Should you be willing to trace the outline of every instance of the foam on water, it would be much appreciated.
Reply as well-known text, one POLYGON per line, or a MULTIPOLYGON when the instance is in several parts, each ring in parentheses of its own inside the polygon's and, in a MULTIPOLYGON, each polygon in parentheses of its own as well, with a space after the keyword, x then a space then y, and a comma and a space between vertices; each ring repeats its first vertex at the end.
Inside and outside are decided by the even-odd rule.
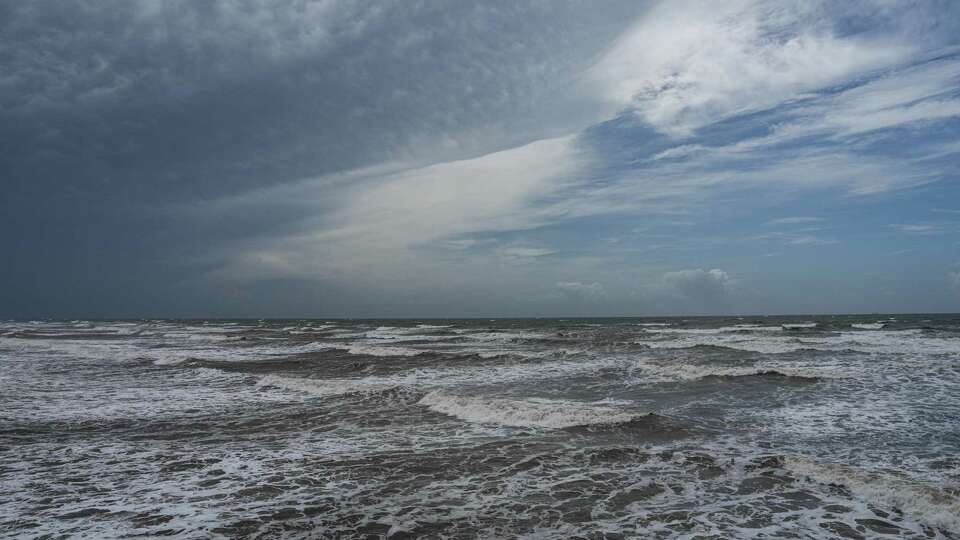
POLYGON ((701 335, 709 335, 733 333, 738 332, 742 333, 757 332, 783 332, 782 326, 767 326, 747 324, 738 324, 740 325, 726 326, 715 328, 648 328, 644 330, 648 333, 659 334, 678 334, 701 335))
POLYGON ((812 380, 845 378, 834 369, 814 366, 794 366, 771 362, 767 362, 760 365, 742 366, 715 365, 705 364, 686 364, 682 363, 666 364, 640 363, 635 369, 641 378, 645 376, 649 379, 659 381, 675 380, 680 381, 690 381, 713 377, 730 377, 776 376, 799 379, 812 380))
POLYGON ((356 393, 378 392, 394 388, 398 385, 369 382, 365 380, 299 378, 268 375, 263 377, 256 383, 260 386, 280 388, 309 394, 315 396, 325 397, 356 393))
POLYGON ((715 329, 697 330, 671 330, 674 336, 669 339, 637 341, 637 343, 651 348, 666 349, 681 349, 702 346, 712 346, 768 354, 782 354, 808 350, 815 351, 845 351, 888 354, 960 354, 960 339, 926 336, 919 330, 893 330, 839 332, 833 335, 821 336, 790 335, 747 335, 715 329))
POLYGON ((605 424, 614 424, 628 422, 639 415, 610 407, 565 401, 542 400, 525 400, 464 396, 438 391, 434 391, 425 395, 418 403, 434 411, 453 416, 469 422, 497 424, 516 427, 563 428, 577 426, 605 424))
POLYGON ((812 329, 818 327, 817 323, 813 322, 804 322, 802 323, 784 323, 781 327, 785 330, 799 330, 812 329))
POLYGON ((821 462, 801 457, 788 457, 785 462, 788 468, 802 478, 809 478, 824 484, 838 484, 846 487, 859 497, 883 508, 899 509, 926 524, 949 531, 960 531, 960 499, 934 486, 895 477, 873 474, 844 465, 821 462))
POLYGON ((888 535, 903 538, 947 538, 959 529, 960 455, 956 434, 960 424, 960 327, 955 317, 815 317, 816 327, 784 329, 802 318, 717 318, 651 322, 631 320, 236 322, 102 321, 0 322, 0 428, 0 529, 24 536, 359 537, 402 531, 424 537, 602 537, 605 532, 630 537, 819 537, 888 535))
POLYGON ((875 323, 853 323, 850 325, 852 328, 864 330, 879 330, 885 328, 885 323, 881 322, 875 323))
POLYGON ((386 357, 393 356, 414 356, 427 351, 405 347, 374 345, 364 345, 358 344, 349 346, 346 350, 351 354, 360 355, 386 357))

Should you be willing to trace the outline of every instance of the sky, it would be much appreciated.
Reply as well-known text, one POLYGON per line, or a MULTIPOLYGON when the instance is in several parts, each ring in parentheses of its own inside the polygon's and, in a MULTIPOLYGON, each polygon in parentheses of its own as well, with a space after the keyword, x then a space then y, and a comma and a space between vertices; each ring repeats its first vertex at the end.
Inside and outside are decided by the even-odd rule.
POLYGON ((960 312, 960 1, 676 0, 384 1, 0 0, 0 317, 471 317, 960 312))

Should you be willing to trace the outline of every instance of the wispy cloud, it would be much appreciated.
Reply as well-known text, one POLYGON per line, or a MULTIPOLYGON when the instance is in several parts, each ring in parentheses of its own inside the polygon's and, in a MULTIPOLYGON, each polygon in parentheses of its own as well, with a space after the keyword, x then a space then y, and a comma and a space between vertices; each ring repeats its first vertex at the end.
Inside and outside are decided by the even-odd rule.
MULTIPOLYGON (((555 190, 582 165, 574 138, 564 138, 544 141, 479 158, 393 172, 331 190, 329 178, 304 181, 294 189, 286 188, 258 193, 257 198, 260 205, 271 204, 271 199, 286 200, 292 196, 300 199, 317 200, 325 193, 336 194, 338 203, 332 210, 315 220, 307 220, 298 232, 278 238, 270 237, 246 249, 222 270, 238 276, 277 276, 318 277, 347 274, 355 276, 389 273, 401 265, 418 265, 416 249, 435 242, 462 250, 473 244, 456 236, 479 232, 519 230, 536 226, 542 219, 538 214, 526 211, 535 199, 555 190)), ((511 245, 496 248, 501 256, 515 259, 538 257, 553 253, 549 249, 533 246, 511 245)))
POLYGON ((627 33, 594 70, 593 75, 610 100, 628 105, 647 122, 664 132, 677 136, 687 136, 699 128, 735 115, 764 109, 800 95, 903 60, 910 54, 910 46, 898 41, 864 37, 844 39, 833 34, 818 16, 816 4, 784 3, 769 5, 760 2, 739 0, 732 2, 681 1, 662 3, 631 32, 627 33))
POLYGON ((588 283, 571 281, 569 282, 556 282, 556 288, 564 294, 585 300, 596 301, 606 298, 607 294, 602 284, 595 282, 588 283))
POLYGON ((837 244, 836 240, 822 238, 811 235, 800 235, 799 236, 791 237, 784 240, 787 245, 803 246, 826 245, 837 244))
POLYGON ((825 219, 820 217, 802 216, 796 216, 794 217, 787 217, 770 220, 767 224, 776 225, 789 225, 813 223, 825 221, 825 219))
POLYGON ((909 233, 931 233, 939 231, 939 226, 932 224, 916 224, 893 224, 890 226, 902 232, 909 233))

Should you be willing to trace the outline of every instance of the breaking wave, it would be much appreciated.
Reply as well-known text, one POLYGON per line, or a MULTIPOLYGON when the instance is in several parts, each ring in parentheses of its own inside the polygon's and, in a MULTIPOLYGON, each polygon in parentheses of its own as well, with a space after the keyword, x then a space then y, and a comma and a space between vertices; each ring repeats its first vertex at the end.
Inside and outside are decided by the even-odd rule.
POLYGON ((463 396, 434 391, 425 395, 418 403, 434 411, 456 417, 469 422, 480 423, 489 423, 517 427, 533 427, 559 429, 578 426, 627 423, 642 415, 610 407, 565 401, 543 400, 525 400, 463 396))
POLYGON ((885 328, 885 323, 854 323, 850 325, 852 328, 864 330, 879 330, 885 328))
POLYGON ((285 377, 273 375, 266 375, 257 382, 257 386, 271 387, 300 392, 322 397, 334 396, 358 393, 382 392, 396 387, 398 385, 368 383, 358 380, 330 379, 317 379, 293 377, 285 377))
POLYGON ((950 531, 960 530, 960 499, 938 488, 918 482, 877 475, 838 464, 818 462, 810 459, 798 457, 787 457, 785 463, 793 473, 823 484, 836 484, 844 486, 857 496, 880 506, 898 509, 931 526, 950 531))
POLYGON ((781 378, 793 380, 800 382, 815 382, 831 379, 844 378, 841 374, 835 373, 823 368, 782 366, 784 365, 736 366, 693 364, 645 364, 637 367, 641 375, 647 375, 652 376, 657 380, 663 379, 670 380, 691 381, 709 378, 741 378, 756 377, 781 378))

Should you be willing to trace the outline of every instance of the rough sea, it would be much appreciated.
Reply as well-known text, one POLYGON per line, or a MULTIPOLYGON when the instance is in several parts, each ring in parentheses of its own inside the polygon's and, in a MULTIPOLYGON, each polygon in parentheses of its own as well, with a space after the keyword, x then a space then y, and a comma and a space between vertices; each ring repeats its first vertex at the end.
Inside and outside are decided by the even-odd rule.
POLYGON ((960 315, 861 315, 776 317, 472 320, 253 320, 10 321, 0 323, 0 538, 960 538, 960 315))

